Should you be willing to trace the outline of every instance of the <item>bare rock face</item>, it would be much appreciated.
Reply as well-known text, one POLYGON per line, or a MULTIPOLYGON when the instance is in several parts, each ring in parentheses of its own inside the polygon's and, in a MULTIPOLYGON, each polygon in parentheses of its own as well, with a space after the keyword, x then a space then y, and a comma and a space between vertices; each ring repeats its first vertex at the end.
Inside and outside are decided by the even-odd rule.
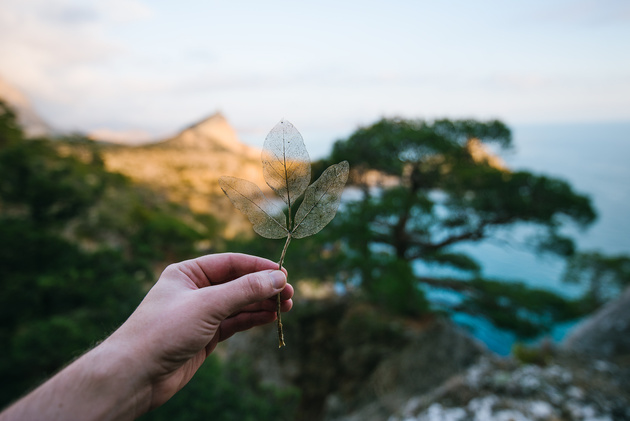
POLYGON ((416 321, 389 316, 369 305, 342 298, 330 298, 323 300, 297 300, 294 309, 283 318, 287 346, 278 350, 274 326, 249 331, 235 336, 225 343, 222 349, 226 357, 241 355, 250 356, 254 372, 271 385, 298 388, 301 396, 297 414, 290 414, 296 420, 356 421, 527 420, 551 421, 562 420, 630 420, 630 360, 622 358, 609 362, 580 354, 560 352, 551 345, 540 349, 540 365, 522 362, 514 358, 500 358, 491 354, 447 320, 436 318, 416 321))
POLYGON ((630 287, 618 299, 610 303, 576 327, 558 350, 540 348, 540 365, 522 363, 514 359, 484 358, 430 392, 413 397, 386 418, 392 421, 467 420, 591 420, 630 420, 630 287))
POLYGON ((242 143, 234 130, 222 115, 216 114, 187 128, 172 138, 161 142, 139 146, 109 145, 104 147, 103 152, 106 165, 109 170, 124 173, 138 183, 149 185, 153 188, 164 193, 170 200, 188 206, 195 212, 211 213, 228 224, 224 233, 228 237, 249 228, 249 224, 239 212, 235 212, 231 203, 223 194, 218 185, 218 177, 225 175, 247 179, 257 184, 262 188, 266 186, 262 174, 260 151, 242 143))
POLYGON ((225 345, 227 355, 255 355, 253 361, 256 372, 269 383, 284 387, 293 386, 301 391, 301 399, 295 420, 357 420, 365 421, 385 419, 413 396, 429 392, 453 375, 464 370, 486 353, 484 348, 448 321, 438 318, 432 318, 419 322, 389 316, 366 304, 354 303, 345 298, 297 302, 294 310, 283 318, 287 347, 278 350, 275 328, 257 329, 233 337, 225 345))
POLYGON ((217 151, 222 150, 227 152, 231 152, 239 156, 256 159, 260 159, 260 151, 242 143, 238 138, 236 133, 227 120, 221 113, 217 113, 185 129, 173 138, 163 143, 173 148, 190 149, 194 149, 198 151, 217 151))
POLYGON ((607 304, 597 312, 578 325, 569 335, 562 344, 564 350, 603 359, 610 359, 630 357, 630 287, 628 287, 618 299, 607 304))
POLYGON ((516 420, 554 421, 559 420, 601 421, 630 420, 630 392, 628 378, 630 368, 627 363, 621 365, 588 358, 557 354, 543 366, 519 363, 513 359, 484 358, 460 374, 452 378, 429 393, 417 396, 409 400, 390 416, 385 418, 391 421, 430 421, 451 420, 455 421, 476 420, 493 421, 516 420))

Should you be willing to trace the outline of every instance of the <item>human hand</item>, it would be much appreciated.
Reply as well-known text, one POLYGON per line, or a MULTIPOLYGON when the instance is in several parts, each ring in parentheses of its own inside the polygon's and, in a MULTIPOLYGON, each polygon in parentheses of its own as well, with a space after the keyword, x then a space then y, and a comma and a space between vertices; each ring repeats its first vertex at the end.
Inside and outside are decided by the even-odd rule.
POLYGON ((125 323, 101 344, 82 356, 39 387, 0 413, 0 420, 7 421, 40 419, 61 420, 131 420, 164 403, 186 384, 219 342, 240 331, 271 322, 276 318, 276 294, 281 293, 281 310, 288 311, 292 306, 293 287, 286 283, 286 272, 277 270, 277 264, 268 260, 243 254, 219 254, 206 256, 169 266, 136 310, 125 323))
POLYGON ((276 294, 281 291, 282 311, 288 311, 292 306, 293 289, 286 281, 286 272, 277 270, 277 264, 268 260, 243 254, 219 254, 205 256, 172 265, 166 268, 157 282, 131 317, 101 345, 127 350, 126 355, 133 355, 133 369, 151 385, 149 409, 161 405, 186 384, 219 342, 228 338, 237 332, 275 321, 276 294))

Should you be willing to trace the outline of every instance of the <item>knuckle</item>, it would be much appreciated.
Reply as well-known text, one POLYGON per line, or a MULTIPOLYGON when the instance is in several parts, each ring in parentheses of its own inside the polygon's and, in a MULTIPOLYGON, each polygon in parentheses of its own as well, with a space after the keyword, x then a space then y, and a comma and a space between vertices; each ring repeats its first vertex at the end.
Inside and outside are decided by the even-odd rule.
POLYGON ((265 285, 268 281, 266 276, 264 274, 256 273, 250 275, 247 280, 246 286, 248 290, 247 294, 252 297, 261 297, 264 293, 266 289, 265 285))
POLYGON ((180 272, 179 263, 174 263, 169 265, 163 270, 162 274, 168 276, 170 276, 180 272))

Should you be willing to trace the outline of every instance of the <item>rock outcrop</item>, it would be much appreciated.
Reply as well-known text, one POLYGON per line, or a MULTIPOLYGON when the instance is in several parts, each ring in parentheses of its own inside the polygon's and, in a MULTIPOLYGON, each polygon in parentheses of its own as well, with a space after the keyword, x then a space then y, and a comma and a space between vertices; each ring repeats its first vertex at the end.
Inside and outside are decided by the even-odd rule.
POLYGON ((619 358, 630 358, 630 287, 628 287, 619 298, 607 304, 593 315, 576 326, 563 342, 563 348, 568 351, 586 355, 596 358, 610 359, 619 358))
POLYGON ((410 400, 387 420, 392 421, 431 421, 448 420, 457 421, 472 420, 495 421, 521 420, 544 421, 569 420, 582 421, 603 421, 630 420, 630 366, 627 362, 622 364, 558 354, 544 366, 520 363, 512 359, 484 358, 461 374, 453 377, 430 393, 417 396, 410 400))
POLYGON ((295 309, 287 315, 284 323, 287 346, 278 350, 274 327, 253 330, 230 339, 226 344, 226 354, 256 355, 254 366, 258 374, 269 383, 279 386, 295 386, 301 391, 297 420, 358 420, 365 421, 386 419, 413 396, 430 392, 451 376, 460 373, 487 353, 483 347, 449 322, 440 318, 430 318, 420 322, 389 316, 366 304, 359 304, 347 299, 339 298, 331 300, 315 300, 297 303, 295 309))
POLYGON ((498 359, 486 357, 462 373, 451 378, 434 391, 412 398, 390 417, 389 421, 470 420, 549 420, 582 420, 597 421, 630 420, 630 287, 616 300, 611 302, 577 326, 556 351, 553 347, 528 350, 537 354, 540 365, 519 363, 515 358, 498 359))
POLYGON ((346 298, 329 298, 318 300, 302 300, 297 296, 294 310, 284 318, 286 347, 278 350, 274 326, 253 330, 229 339, 222 350, 227 355, 256 355, 251 361, 255 372, 266 382, 282 387, 293 386, 301 391, 301 399, 295 420, 357 421, 463 421, 470 420, 491 421, 526 420, 547 421, 570 420, 597 421, 630 420, 630 359, 622 356, 607 360, 573 352, 569 353, 548 343, 539 348, 528 348, 514 357, 502 358, 490 353, 446 319, 434 317, 416 321, 390 316, 369 305, 346 298))
POLYGON ((193 211, 212 214, 228 224, 224 235, 229 236, 249 228, 249 224, 239 212, 235 212, 233 206, 223 194, 218 185, 218 178, 223 175, 229 175, 247 179, 257 184, 262 188, 266 186, 262 174, 260 151, 240 142, 234 130, 221 114, 215 114, 187 128, 172 138, 161 142, 139 146, 113 145, 105 145, 103 151, 107 168, 127 175, 137 182, 162 192, 172 201, 189 206, 193 211))

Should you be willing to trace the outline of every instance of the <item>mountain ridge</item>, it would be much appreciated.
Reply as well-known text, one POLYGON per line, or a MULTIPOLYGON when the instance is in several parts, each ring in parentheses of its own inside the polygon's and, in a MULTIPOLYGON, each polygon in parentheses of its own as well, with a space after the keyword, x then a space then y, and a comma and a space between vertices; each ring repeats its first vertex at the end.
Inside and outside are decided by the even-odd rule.
POLYGON ((229 237, 245 231, 249 225, 241 214, 234 211, 232 205, 222 192, 218 184, 218 178, 223 175, 237 176, 253 182, 260 186, 266 186, 262 173, 260 157, 261 151, 243 143, 222 113, 215 113, 187 127, 173 137, 160 141, 137 146, 107 143, 103 143, 103 153, 106 166, 109 170, 122 173, 130 177, 133 181, 150 186, 162 192, 172 201, 189 206, 194 212, 209 213, 226 222, 225 235, 229 237))
POLYGON ((202 150, 216 150, 222 148, 226 151, 238 154, 242 154, 249 157, 260 156, 261 151, 253 147, 247 145, 240 141, 236 132, 229 123, 226 117, 220 112, 215 112, 207 117, 183 129, 177 135, 162 141, 154 143, 169 147, 202 150))

